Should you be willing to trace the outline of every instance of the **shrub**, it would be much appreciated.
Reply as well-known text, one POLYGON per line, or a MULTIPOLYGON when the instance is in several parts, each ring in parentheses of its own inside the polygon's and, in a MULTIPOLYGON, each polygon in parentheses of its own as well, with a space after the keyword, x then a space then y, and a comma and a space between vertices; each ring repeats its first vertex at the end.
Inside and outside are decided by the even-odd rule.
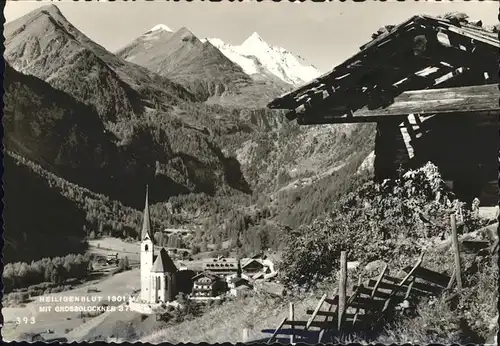
POLYGON ((335 204, 332 212, 317 219, 309 226, 303 226, 295 230, 288 230, 285 234, 286 247, 280 269, 284 283, 289 286, 298 285, 311 286, 333 273, 338 266, 341 250, 347 251, 348 259, 364 262, 382 258, 388 261, 395 258, 399 261, 414 257, 421 251, 423 239, 444 234, 449 227, 449 214, 455 204, 448 202, 455 197, 446 187, 436 167, 429 163, 420 169, 409 171, 395 180, 387 180, 381 184, 369 182, 352 192, 344 196, 335 204))

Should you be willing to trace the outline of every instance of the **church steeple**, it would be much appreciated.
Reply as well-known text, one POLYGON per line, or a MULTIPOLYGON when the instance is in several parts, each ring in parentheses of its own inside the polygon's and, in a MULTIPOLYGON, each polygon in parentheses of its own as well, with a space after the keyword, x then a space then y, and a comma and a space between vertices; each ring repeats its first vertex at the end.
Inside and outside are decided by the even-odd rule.
POLYGON ((151 237, 150 216, 149 210, 148 195, 148 187, 146 184, 146 192, 145 205, 143 217, 143 223, 141 235, 141 240, 144 240, 147 236, 147 238, 152 239, 151 237))

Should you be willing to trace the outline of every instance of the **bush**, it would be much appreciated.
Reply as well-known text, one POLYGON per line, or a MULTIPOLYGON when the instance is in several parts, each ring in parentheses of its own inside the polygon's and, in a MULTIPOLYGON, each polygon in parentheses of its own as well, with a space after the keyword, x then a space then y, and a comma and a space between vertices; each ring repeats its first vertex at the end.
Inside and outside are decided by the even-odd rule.
POLYGON ((409 171, 395 180, 387 180, 381 184, 369 182, 341 198, 334 206, 334 211, 317 219, 309 226, 304 226, 294 230, 289 229, 285 234, 286 247, 280 269, 283 281, 287 286, 300 285, 309 287, 329 276, 338 268, 341 250, 347 251, 348 259, 366 262, 382 258, 387 261, 395 259, 401 262, 409 258, 414 258, 422 249, 422 239, 442 235, 449 229, 449 214, 455 204, 448 202, 455 197, 446 187, 436 167, 429 163, 420 169, 409 171))

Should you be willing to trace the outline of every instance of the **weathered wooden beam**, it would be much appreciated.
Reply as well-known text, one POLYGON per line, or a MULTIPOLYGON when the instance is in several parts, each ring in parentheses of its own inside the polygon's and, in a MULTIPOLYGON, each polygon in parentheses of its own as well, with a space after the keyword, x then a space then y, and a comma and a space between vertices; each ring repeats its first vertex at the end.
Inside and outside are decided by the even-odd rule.
MULTIPOLYGON (((359 275, 358 280, 358 287, 355 287, 354 290, 355 293, 352 295, 356 294, 358 296, 362 294, 362 291, 364 288, 362 284, 362 277, 363 276, 359 275), (359 287, 359 291, 358 289, 359 287)), ((356 308, 356 311, 353 320, 353 325, 356 323, 359 312, 359 308, 356 308)))
MULTIPOLYGON (((393 296, 395 296, 400 289, 409 279, 420 266, 423 260, 424 253, 422 253, 417 262, 414 266, 409 272, 405 278, 398 283, 396 288, 391 291, 390 296, 385 302, 384 306, 381 312, 383 314, 387 309, 393 296)), ((379 318, 379 320, 382 316, 382 314, 379 318)))
POLYGON ((339 289, 338 293, 339 297, 338 310, 338 329, 340 332, 341 328, 342 316, 346 309, 346 294, 347 272, 347 251, 341 251, 340 264, 340 272, 339 289))
MULTIPOLYGON (((428 284, 417 282, 416 281, 413 285, 414 293, 416 289, 417 290, 422 291, 422 293, 426 293, 439 294, 442 290, 440 287, 432 286, 428 284)), ((393 283, 388 283, 382 282, 378 285, 382 289, 386 289, 391 290, 395 288, 397 286, 393 283)), ((394 281, 389 279, 391 278, 386 276, 385 280, 397 283, 398 282, 400 282, 401 278, 394 278, 394 281)), ((400 289, 400 291, 407 289, 407 285, 403 285, 400 289)), ((375 283, 375 280, 370 280, 369 284, 370 286, 375 283)))
POLYGON ((408 114, 401 114, 399 115, 389 116, 385 115, 363 116, 341 116, 343 117, 336 116, 314 117, 310 117, 306 116, 297 118, 298 125, 315 125, 324 124, 347 123, 360 123, 381 122, 389 120, 395 120, 402 121, 408 114))
POLYGON ((274 332, 267 342, 267 344, 271 344, 274 339, 279 332, 280 331, 287 320, 287 317, 285 317, 278 326, 275 330, 274 332))
MULTIPOLYGON (((328 311, 318 311, 317 314, 319 316, 324 316, 333 317, 333 318, 337 317, 336 312, 328 311)), ((363 318, 361 317, 365 315, 355 314, 357 313, 353 314, 344 314, 344 318, 347 319, 352 319, 357 318, 356 316, 363 318)), ((305 312, 309 315, 314 313, 314 311, 309 309, 305 312)))
POLYGON ((500 106, 498 102, 498 87, 493 84, 491 85, 483 85, 453 88, 444 89, 431 89, 405 92, 398 96, 391 105, 383 109, 369 110, 366 107, 354 113, 354 116, 406 115, 411 113, 416 114, 423 115, 447 113, 458 113, 500 110, 500 106))
MULTIPOLYGON (((307 325, 308 321, 290 321, 286 320, 283 325, 287 325, 297 327, 304 327, 307 325)), ((315 327, 324 328, 329 327, 329 323, 322 322, 318 321, 313 321, 310 326, 311 327, 315 327)))
POLYGON ((438 285, 442 287, 443 288, 447 287, 447 285, 450 279, 451 278, 447 275, 440 273, 424 268, 418 268, 410 269, 412 268, 410 267, 405 267, 403 270, 407 272, 411 269, 412 270, 412 274, 420 278, 438 285))
MULTIPOLYGON (((373 288, 372 292, 370 296, 373 298, 374 298, 377 291, 383 279, 388 268, 388 267, 387 263, 384 263, 384 265, 383 269, 379 275, 379 276, 373 287, 373 288)), ((371 280, 370 281, 371 283, 371 280)))
MULTIPOLYGON (((359 285, 360 291, 359 293, 362 294, 370 295, 370 296, 374 293, 373 297, 371 297, 372 299, 376 297, 385 299, 389 297, 389 294, 384 292, 377 291, 373 291, 372 289, 366 287, 360 286, 359 285)), ((358 287, 359 286, 354 286, 354 289, 357 289, 358 287)))
POLYGON ((309 318, 308 323, 306 326, 306 329, 308 329, 313 321, 320 310, 327 297, 327 294, 324 294, 318 303, 311 317, 309 318))
POLYGON ((462 279, 461 264, 460 251, 458 239, 457 230, 456 218, 455 214, 451 214, 450 216, 451 234, 453 246, 454 253, 455 267, 455 273, 458 291, 462 290, 462 279))

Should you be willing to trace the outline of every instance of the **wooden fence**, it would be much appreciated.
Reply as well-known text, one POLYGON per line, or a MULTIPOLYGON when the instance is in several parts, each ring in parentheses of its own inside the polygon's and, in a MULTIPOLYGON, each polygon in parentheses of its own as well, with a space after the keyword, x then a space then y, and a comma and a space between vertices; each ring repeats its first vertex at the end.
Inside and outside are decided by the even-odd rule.
MULTIPOLYGON (((415 264, 404 268, 405 276, 401 278, 387 275, 387 263, 384 267, 378 277, 364 280, 360 277, 357 285, 353 286, 351 294, 346 296, 347 266, 347 260, 345 252, 341 252, 340 278, 338 292, 332 297, 328 297, 326 294, 320 297, 315 309, 309 309, 305 312, 311 317, 306 321, 299 321, 294 319, 294 308, 292 302, 290 306, 290 314, 288 318, 284 318, 274 331, 267 344, 272 343, 278 335, 289 334, 291 343, 298 339, 308 338, 308 343, 315 340, 309 340, 317 334, 317 343, 325 342, 325 335, 335 336, 338 342, 342 340, 343 335, 355 330, 370 330, 392 315, 396 309, 404 309, 409 307, 409 300, 415 301, 426 296, 439 296, 445 291, 450 291, 455 283, 459 294, 462 287, 462 280, 460 250, 477 252, 488 248, 488 242, 466 240, 458 242, 455 215, 451 215, 450 222, 455 265, 451 276, 422 267, 423 253, 415 264)), ((498 246, 498 240, 493 246, 498 246)))
POLYGON ((365 280, 359 280, 358 285, 353 286, 350 296, 341 294, 342 287, 339 287, 339 292, 333 297, 322 296, 314 309, 307 310, 306 314, 311 315, 307 321, 298 321, 294 319, 292 302, 290 309, 290 316, 282 320, 268 341, 271 344, 279 334, 290 335, 291 344, 296 339, 307 338, 317 334, 317 343, 326 342, 324 338, 326 334, 341 337, 344 332, 348 333, 356 328, 365 330, 380 321, 390 313, 392 313, 395 307, 402 304, 411 297, 434 296, 440 295, 453 281, 449 276, 421 267, 423 256, 421 256, 414 266, 403 268, 407 274, 403 279, 387 275, 387 264, 378 277, 365 280), (290 327, 285 331, 284 326, 290 327))

